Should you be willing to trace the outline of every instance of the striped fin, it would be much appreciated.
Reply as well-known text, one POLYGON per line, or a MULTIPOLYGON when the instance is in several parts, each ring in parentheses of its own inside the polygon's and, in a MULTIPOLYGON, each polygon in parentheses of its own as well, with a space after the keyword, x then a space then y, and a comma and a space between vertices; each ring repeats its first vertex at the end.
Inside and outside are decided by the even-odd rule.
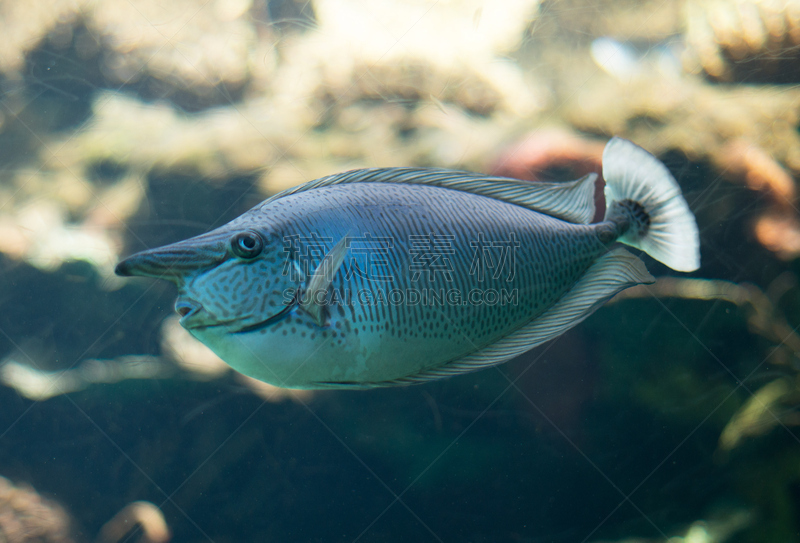
POLYGON ((349 171, 321 178, 286 190, 273 196, 262 203, 262 207, 286 196, 328 186, 353 183, 391 183, 429 185, 456 190, 493 198, 524 207, 574 223, 586 224, 590 223, 595 213, 594 198, 596 174, 592 173, 574 181, 563 183, 530 182, 509 178, 488 176, 476 173, 444 169, 406 168, 374 168, 349 171))
POLYGON ((300 306, 304 310, 309 314, 318 326, 325 326, 326 319, 324 307, 318 303, 320 296, 325 297, 332 281, 342 264, 348 249, 347 244, 347 236, 345 236, 325 255, 314 273, 309 279, 307 289, 300 306))
POLYGON ((376 383, 372 386, 415 384, 473 371, 505 362, 543 343, 560 335, 584 320, 615 294, 634 285, 654 282, 654 278, 649 273, 640 259, 622 248, 616 248, 597 260, 580 280, 552 307, 534 321, 497 342, 479 351, 444 366, 388 382, 376 383))

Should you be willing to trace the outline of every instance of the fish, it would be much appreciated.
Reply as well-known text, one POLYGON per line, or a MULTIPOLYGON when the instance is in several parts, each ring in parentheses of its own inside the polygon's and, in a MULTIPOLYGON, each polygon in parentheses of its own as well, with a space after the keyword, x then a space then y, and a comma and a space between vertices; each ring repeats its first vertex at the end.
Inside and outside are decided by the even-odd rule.
POLYGON ((624 247, 635 248, 678 272, 693 272, 701 266, 697 223, 675 179, 659 159, 627 140, 613 137, 604 148, 602 164, 606 210, 602 220, 594 223, 596 173, 565 183, 532 182, 447 169, 401 167, 360 169, 324 177, 278 193, 221 227, 193 238, 130 255, 116 265, 117 275, 153 277, 173 282, 179 290, 175 306, 181 325, 238 372, 279 387, 303 389, 369 388, 423 383, 498 365, 558 336, 581 322, 622 289, 655 281, 640 258, 624 247))

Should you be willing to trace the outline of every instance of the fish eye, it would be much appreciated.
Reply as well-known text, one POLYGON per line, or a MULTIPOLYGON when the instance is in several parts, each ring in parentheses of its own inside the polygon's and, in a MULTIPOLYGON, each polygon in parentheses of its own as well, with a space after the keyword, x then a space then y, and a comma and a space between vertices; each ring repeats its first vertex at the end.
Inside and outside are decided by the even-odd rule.
POLYGON ((242 259, 252 259, 261 253, 264 244, 261 236, 255 231, 249 230, 237 234, 231 238, 231 247, 233 254, 242 259))

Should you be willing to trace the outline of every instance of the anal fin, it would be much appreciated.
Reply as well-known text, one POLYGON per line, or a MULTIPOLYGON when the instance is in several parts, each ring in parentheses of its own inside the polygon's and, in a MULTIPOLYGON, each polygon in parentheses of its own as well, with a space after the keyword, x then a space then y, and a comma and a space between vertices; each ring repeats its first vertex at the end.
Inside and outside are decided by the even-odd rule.
POLYGON ((587 271, 585 275, 557 302, 535 320, 495 343, 465 357, 438 368, 431 369, 387 383, 375 383, 376 386, 418 383, 467 372, 502 363, 562 334, 587 318, 605 302, 617 293, 634 285, 654 283, 654 279, 639 258, 622 248, 616 248, 598 259, 587 271))

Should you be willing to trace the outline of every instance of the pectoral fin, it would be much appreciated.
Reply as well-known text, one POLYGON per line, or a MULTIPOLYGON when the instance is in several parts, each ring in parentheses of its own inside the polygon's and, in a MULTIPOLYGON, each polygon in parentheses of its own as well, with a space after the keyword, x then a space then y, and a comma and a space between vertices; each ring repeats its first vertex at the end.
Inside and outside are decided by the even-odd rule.
POLYGON ((345 236, 326 254, 315 271, 309 278, 306 289, 300 307, 311 316, 317 325, 322 327, 326 325, 326 306, 328 290, 333 279, 344 261, 347 250, 347 236, 345 236))

